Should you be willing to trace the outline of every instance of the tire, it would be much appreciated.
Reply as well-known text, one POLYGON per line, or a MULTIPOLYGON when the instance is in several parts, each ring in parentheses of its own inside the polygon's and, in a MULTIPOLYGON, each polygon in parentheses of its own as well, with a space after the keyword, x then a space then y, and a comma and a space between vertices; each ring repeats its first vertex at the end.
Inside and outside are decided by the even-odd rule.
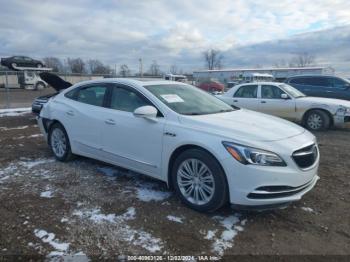
POLYGON ((228 202, 228 188, 225 175, 218 161, 211 155, 204 150, 196 149, 189 149, 179 155, 175 161, 171 173, 172 183, 174 186, 176 194, 184 204, 197 211, 202 212, 212 212, 220 208, 228 202), (191 173, 186 171, 186 167, 192 170, 197 169, 199 171, 207 169, 201 176, 195 171, 196 175, 192 172, 193 176, 189 175, 191 173), (208 188, 212 188, 213 192, 207 191, 208 188), (187 191, 189 194, 185 195, 187 191))
POLYGON ((41 82, 38 82, 35 87, 36 90, 41 90, 45 88, 45 84, 41 82))
POLYGON ((327 130, 330 126, 331 120, 328 114, 325 112, 321 110, 310 110, 305 117, 304 123, 307 129, 314 131, 322 131, 327 130))
POLYGON ((50 148, 56 159, 63 162, 67 162, 73 158, 73 154, 72 154, 69 140, 68 136, 63 126, 59 123, 54 123, 56 124, 53 124, 49 131, 48 141, 50 148), (59 145, 60 141, 63 144, 59 145))
POLYGON ((40 63, 39 63, 35 66, 38 68, 42 68, 44 66, 40 63))

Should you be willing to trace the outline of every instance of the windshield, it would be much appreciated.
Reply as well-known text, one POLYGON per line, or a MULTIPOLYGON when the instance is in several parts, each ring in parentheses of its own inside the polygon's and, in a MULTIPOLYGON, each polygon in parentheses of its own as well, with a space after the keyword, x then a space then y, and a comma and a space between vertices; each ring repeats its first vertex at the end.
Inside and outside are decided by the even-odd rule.
POLYGON ((282 84, 278 86, 281 87, 283 89, 289 94, 295 98, 301 97, 305 97, 306 95, 295 88, 289 85, 285 84, 282 84))
POLYGON ((145 88, 149 91, 165 104, 171 109, 176 112, 180 114, 189 115, 198 115, 211 114, 223 112, 229 112, 233 111, 232 107, 215 97, 195 87, 190 85, 170 84, 164 85, 146 85, 145 88))

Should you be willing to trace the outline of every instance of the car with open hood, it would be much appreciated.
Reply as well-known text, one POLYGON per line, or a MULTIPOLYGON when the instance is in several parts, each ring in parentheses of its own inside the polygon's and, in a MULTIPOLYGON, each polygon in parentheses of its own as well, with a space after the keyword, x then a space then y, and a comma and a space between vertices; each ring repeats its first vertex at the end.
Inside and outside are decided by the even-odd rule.
POLYGON ((64 80, 58 76, 52 73, 47 72, 43 72, 39 74, 40 78, 43 80, 53 88, 57 91, 54 93, 38 97, 33 101, 32 106, 32 112, 36 114, 39 114, 44 104, 52 97, 53 97, 63 90, 71 86, 72 86, 72 84, 64 80))
POLYGON ((333 99, 307 96, 303 93, 291 86, 285 83, 269 82, 258 82, 254 83, 248 83, 235 86, 222 95, 218 95, 217 97, 232 106, 240 107, 280 117, 299 123, 311 130, 325 130, 331 127, 344 127, 346 122, 350 122, 350 102, 345 100, 333 99))
POLYGON ((254 208, 263 209, 284 206, 299 199, 313 188, 319 178, 317 174, 320 156, 316 139, 311 133, 298 125, 276 117, 244 109, 233 108, 214 96, 193 86, 184 83, 169 81, 143 81, 128 79, 106 79, 81 82, 66 89, 50 99, 43 107, 38 118, 38 124, 55 158, 60 161, 68 161, 75 155, 80 155, 123 167, 161 180, 174 190, 183 203, 198 211, 213 211, 230 202, 235 208, 248 209, 254 208))

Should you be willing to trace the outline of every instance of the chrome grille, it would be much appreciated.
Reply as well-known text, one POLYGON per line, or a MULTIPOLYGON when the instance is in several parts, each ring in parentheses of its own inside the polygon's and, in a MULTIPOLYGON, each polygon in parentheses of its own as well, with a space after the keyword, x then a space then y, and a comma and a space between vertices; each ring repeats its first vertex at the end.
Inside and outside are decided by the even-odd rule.
POLYGON ((296 151, 292 154, 292 157, 296 164, 302 169, 307 169, 313 166, 316 161, 318 157, 318 149, 316 144, 312 144, 312 145, 305 147, 296 151))

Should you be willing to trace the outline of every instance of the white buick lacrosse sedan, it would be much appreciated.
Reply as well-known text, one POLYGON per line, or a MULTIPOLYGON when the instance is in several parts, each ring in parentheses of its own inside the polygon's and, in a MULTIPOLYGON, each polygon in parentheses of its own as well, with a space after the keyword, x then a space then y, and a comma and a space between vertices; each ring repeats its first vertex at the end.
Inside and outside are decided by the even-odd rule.
POLYGON ((78 83, 52 97, 44 106, 38 118, 39 125, 55 157, 61 161, 67 161, 74 155, 80 155, 110 163, 165 181, 186 205, 198 211, 214 211, 229 202, 237 208, 257 208, 262 209, 282 206, 299 199, 314 187, 318 179, 319 152, 315 137, 300 126, 279 118, 243 109, 233 108, 215 97, 195 87, 183 83, 167 81, 142 81, 126 79, 104 79, 78 83))

